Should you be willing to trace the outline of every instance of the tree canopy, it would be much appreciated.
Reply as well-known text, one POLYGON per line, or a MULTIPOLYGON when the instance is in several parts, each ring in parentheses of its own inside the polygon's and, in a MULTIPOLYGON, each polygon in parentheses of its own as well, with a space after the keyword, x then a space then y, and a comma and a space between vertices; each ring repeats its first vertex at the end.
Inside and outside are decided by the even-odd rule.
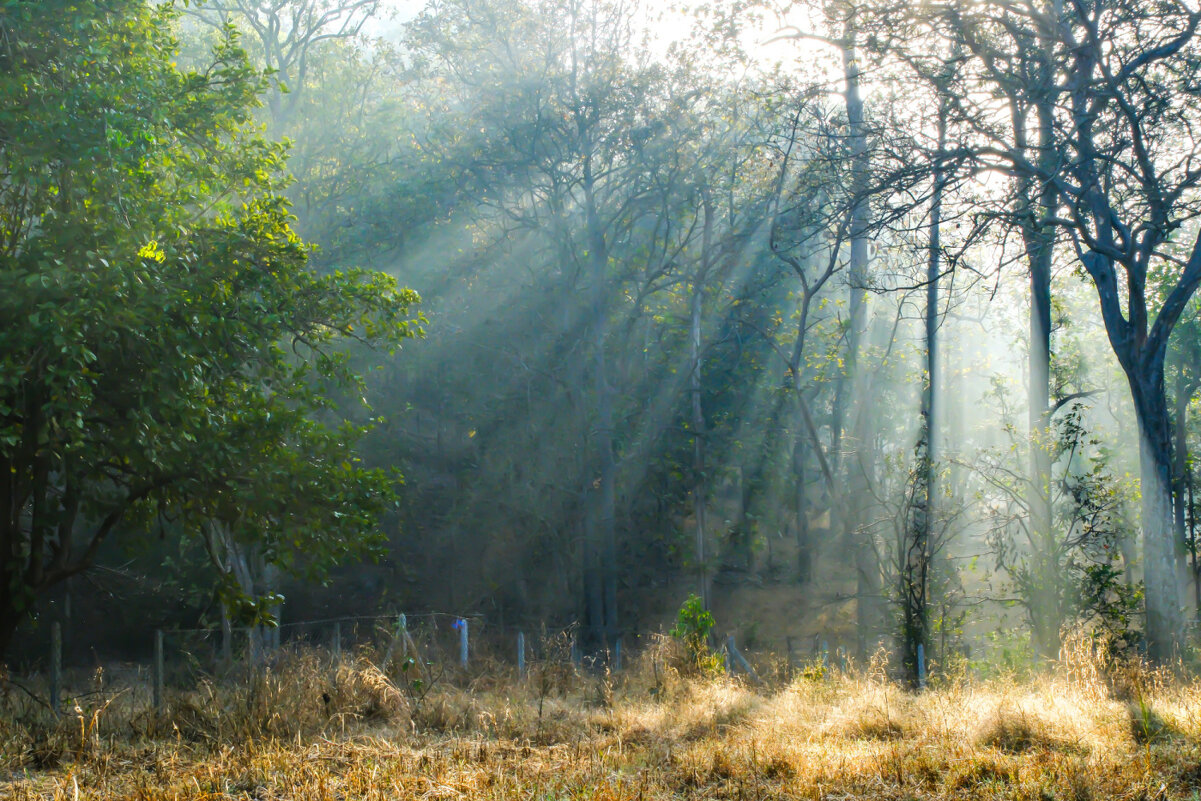
POLYGON ((371 421, 351 422, 333 400, 358 397, 361 380, 350 360, 349 343, 393 350, 420 330, 411 310, 419 298, 382 273, 350 271, 318 275, 307 264, 310 249, 290 230, 288 205, 281 197, 286 149, 263 138, 253 116, 265 84, 227 27, 202 68, 179 69, 171 27, 174 11, 135 0, 36 3, 5 0, 0 9, 0 316, 0 652, 38 593, 87 568, 107 537, 146 535, 155 527, 195 533, 214 519, 261 545, 272 561, 309 571, 379 543, 375 520, 393 502, 395 474, 361 466, 351 447, 371 421))

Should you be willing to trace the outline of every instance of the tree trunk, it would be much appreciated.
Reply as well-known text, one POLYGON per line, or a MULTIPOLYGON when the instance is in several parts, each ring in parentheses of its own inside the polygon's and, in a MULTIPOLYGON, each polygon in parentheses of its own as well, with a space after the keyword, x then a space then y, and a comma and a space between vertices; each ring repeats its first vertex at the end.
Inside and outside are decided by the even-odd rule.
POLYGON ((690 328, 690 382, 694 485, 693 490, 693 506, 695 521, 695 557, 697 561, 699 592, 705 610, 710 609, 710 579, 707 566, 706 539, 706 495, 707 491, 705 455, 705 420, 702 401, 701 354, 703 295, 703 273, 694 282, 691 301, 690 328))
POLYGON ((1183 635, 1183 618, 1177 569, 1178 557, 1174 528, 1171 483, 1171 430, 1161 367, 1146 371, 1148 375, 1129 375, 1139 427, 1142 507, 1141 512, 1144 541, 1144 568, 1147 648, 1150 659, 1162 664, 1178 657, 1177 651, 1183 635))
POLYGON ((1190 556, 1191 556, 1192 584, 1194 592, 1194 619, 1201 621, 1201 565, 1199 561, 1195 511, 1194 482, 1191 465, 1186 462, 1185 471, 1185 485, 1187 492, 1187 538, 1190 556))
MULTIPOLYGON (((1054 528, 1051 496, 1053 435, 1050 428, 1050 390, 1051 278, 1054 238, 1054 229, 1045 222, 1056 208, 1057 198, 1053 184, 1045 181, 1038 189, 1030 176, 1022 176, 1018 185, 1020 228, 1029 272, 1031 305, 1029 322, 1028 409, 1029 485, 1026 495, 1029 512, 1032 592, 1028 599, 1034 649, 1037 656, 1044 659, 1055 658, 1058 654, 1063 614, 1060 602, 1062 581, 1059 550, 1054 528)), ((1039 60, 1034 108, 1038 121, 1038 140, 1035 157, 1041 168, 1050 171, 1055 170, 1056 154, 1054 135, 1054 76, 1049 62, 1045 56, 1039 60)), ((1015 105, 1012 112, 1016 146, 1022 151, 1028 150, 1026 119, 1015 105)), ((1047 55, 1051 44, 1042 40, 1040 54, 1047 55)))
MULTIPOLYGON (((850 229, 849 289, 850 295, 847 340, 846 374, 860 391, 855 393, 856 420, 854 450, 862 450, 868 441, 872 415, 871 393, 865 388, 866 378, 858 374, 857 366, 868 317, 866 299, 869 242, 870 212, 867 196, 870 179, 870 166, 860 85, 861 72, 856 48, 857 26, 853 11, 847 20, 842 45, 844 73, 846 85, 845 96, 851 153, 852 219, 850 229)), ((847 510, 845 534, 853 549, 856 568, 857 623, 860 658, 866 658, 875 638, 883 633, 884 611, 878 554, 864 523, 864 508, 868 495, 868 483, 861 460, 853 459, 845 464, 851 508, 847 510)), ((841 425, 836 418, 833 450, 837 459, 837 439, 841 425)))
POLYGON ((701 262, 693 282, 690 313, 690 338, 689 381, 691 401, 691 421, 693 445, 693 467, 694 475, 693 502, 695 521, 695 539, 700 595, 704 610, 710 610, 710 576, 708 571, 706 541, 706 498, 707 490, 705 448, 706 423, 703 406, 702 389, 702 320, 704 301, 704 288, 712 261, 714 209, 707 189, 703 194, 703 220, 701 262))
POLYGON ((934 443, 939 424, 937 414, 939 371, 939 281, 941 269, 941 217, 944 177, 941 161, 946 139, 947 116, 944 92, 939 87, 938 150, 933 161, 926 287, 925 332, 925 378, 921 402, 921 426, 917 448, 916 483, 912 500, 911 519, 905 529, 910 538, 901 559, 902 640, 901 644, 902 664, 911 686, 918 686, 920 679, 918 647, 922 647, 927 655, 931 650, 929 601, 933 543, 935 539, 936 459, 934 443))
POLYGON ((1173 455, 1173 469, 1172 474, 1174 530, 1177 541, 1183 544, 1187 542, 1185 515, 1186 509, 1185 484, 1185 475, 1188 456, 1187 431, 1187 417, 1188 397, 1182 370, 1178 379, 1175 399, 1173 455))
POLYGON ((1031 294, 1031 309, 1029 333, 1028 419, 1030 466, 1029 490, 1027 495, 1030 517, 1032 596, 1029 600, 1034 649, 1037 657, 1053 660, 1058 654, 1063 617, 1059 601, 1062 580, 1057 540, 1054 529, 1051 499, 1053 434, 1050 427, 1049 411, 1050 385, 1050 282, 1052 249, 1044 231, 1040 230, 1027 236, 1031 294))
POLYGON ((584 186, 591 293, 591 345, 593 365, 593 389, 596 406, 596 422, 593 434, 593 462, 597 472, 593 487, 595 502, 591 507, 595 528, 593 532, 599 559, 602 608, 592 621, 594 643, 604 642, 606 636, 616 636, 618 627, 617 600, 618 565, 616 540, 615 497, 616 466, 613 445, 613 392, 609 382, 606 355, 607 317, 607 281, 608 251, 594 193, 590 159, 584 163, 584 186))
POLYGON ((11 603, 7 594, 2 594, 0 598, 0 667, 4 664, 3 660, 14 640, 17 629, 26 616, 24 612, 19 610, 11 603))
MULTIPOLYGON (((814 546, 809 527, 809 515, 806 490, 805 459, 805 433, 798 424, 791 458, 794 487, 793 498, 796 530, 797 558, 797 583, 805 583, 811 581, 815 559, 814 546)), ((797 392, 797 403, 805 402, 797 392)))

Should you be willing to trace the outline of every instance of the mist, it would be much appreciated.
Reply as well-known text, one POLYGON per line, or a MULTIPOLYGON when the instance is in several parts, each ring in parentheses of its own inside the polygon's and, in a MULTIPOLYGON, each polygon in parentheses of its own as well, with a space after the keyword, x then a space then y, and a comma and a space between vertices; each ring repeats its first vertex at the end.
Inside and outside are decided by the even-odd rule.
POLYGON ((885 652, 899 678, 1037 665, 1055 659, 1065 638, 1083 631, 1117 652, 1165 660, 1185 652, 1200 608, 1192 460, 1201 359, 1197 322, 1196 142, 1186 116, 1198 100, 1171 75, 1149 88, 1137 76, 1176 64, 1151 46, 1169 40, 1180 54, 1198 47, 1171 10, 1116 19, 1096 61, 1118 65, 1108 90, 1066 88, 1094 65, 1024 17, 1007 33, 986 13, 793 3, 779 9, 710 5, 659 16, 655 7, 613 0, 440 0, 424 7, 348 0, 195 0, 172 21, 182 65, 205 64, 227 23, 264 82, 253 124, 267 141, 287 142, 282 192, 316 275, 382 271, 419 295, 420 333, 391 352, 344 337, 339 355, 364 381, 335 391, 315 417, 362 425, 353 464, 403 474, 395 503, 373 519, 373 556, 312 572, 304 547, 229 533, 226 557, 189 539, 190 517, 130 520, 129 530, 171 532, 133 550, 108 542, 96 552, 95 580, 42 595, 15 658, 36 659, 46 633, 33 622, 75 615, 69 648, 121 655, 122 628, 143 626, 128 599, 153 599, 156 627, 229 627, 234 590, 286 622, 360 615, 443 613, 486 621, 495 632, 570 630, 584 655, 632 648, 671 628, 691 595, 717 621, 711 640, 798 662, 834 653, 859 664, 885 652), (1088 142, 1073 121, 1087 105, 1098 123, 1088 142))

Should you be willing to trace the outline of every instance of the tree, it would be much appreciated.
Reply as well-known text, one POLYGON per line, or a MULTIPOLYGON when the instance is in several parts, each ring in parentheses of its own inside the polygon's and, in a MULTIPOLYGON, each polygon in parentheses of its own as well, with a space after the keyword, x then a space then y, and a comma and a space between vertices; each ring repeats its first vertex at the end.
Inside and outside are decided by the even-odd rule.
POLYGON ((1129 385, 1139 429, 1148 651, 1155 660, 1170 660, 1178 651, 1183 634, 1178 563, 1182 547, 1173 534, 1171 432, 1163 372, 1169 337, 1201 282, 1201 235, 1187 234, 1193 244, 1181 251, 1180 238, 1201 209, 1196 198, 1201 172, 1195 161, 1201 149, 1191 125, 1201 103, 1194 86, 1201 67, 1201 49, 1196 34, 1201 15, 1183 3, 1169 2, 1152 7, 1126 0, 1076 0, 1048 11, 990 3, 970 8, 943 6, 956 36, 972 55, 983 86, 996 89, 1007 82, 987 30, 1010 27, 1015 21, 1038 33, 1050 49, 1056 83, 1062 93, 1055 115, 1045 120, 1046 140, 1040 138, 1039 154, 1057 153, 1060 158, 1034 159, 1008 135, 991 135, 978 151, 983 162, 1023 180, 1054 189, 1054 202, 1038 201, 1050 213, 1042 219, 1068 241, 1083 274, 1094 286, 1108 338, 1129 385), (1147 283, 1159 279, 1167 288, 1158 304, 1147 283))
POLYGON ((305 86, 312 61, 322 43, 357 37, 366 22, 379 10, 380 0, 199 0, 193 12, 200 18, 223 26, 231 23, 246 27, 253 35, 263 63, 273 78, 268 95, 268 107, 275 127, 286 127, 301 96, 296 90, 305 86))
POLYGON ((204 70, 181 71, 174 65, 173 11, 134 0, 49 4, 5 0, 0 9, 0 247, 0 522, 0 655, 39 593, 89 568, 102 544, 115 535, 136 540, 157 517, 177 519, 182 530, 197 534, 212 520, 229 527, 232 538, 260 543, 266 559, 301 573, 317 573, 339 557, 370 551, 378 542, 373 521, 393 501, 393 475, 359 466, 350 447, 366 427, 340 419, 334 399, 360 395, 344 342, 393 348, 417 331, 408 311, 418 298, 386 276, 358 271, 319 277, 307 267, 308 248, 290 231, 287 205, 278 195, 284 150, 258 136, 251 117, 264 83, 227 29, 204 70))
POLYGON ((418 225, 440 187, 414 186, 409 171, 414 120, 401 96, 405 83, 396 80, 397 53, 385 40, 369 38, 364 29, 369 20, 381 16, 378 0, 201 0, 188 6, 180 33, 185 52, 205 51, 204 43, 229 24, 239 28, 252 63, 269 73, 267 104, 259 113, 271 138, 290 141, 288 168, 294 179, 286 188, 299 234, 319 247, 315 262, 321 268, 362 261, 383 250, 396 251, 418 225), (386 220, 379 220, 377 207, 382 200, 390 206, 386 220))

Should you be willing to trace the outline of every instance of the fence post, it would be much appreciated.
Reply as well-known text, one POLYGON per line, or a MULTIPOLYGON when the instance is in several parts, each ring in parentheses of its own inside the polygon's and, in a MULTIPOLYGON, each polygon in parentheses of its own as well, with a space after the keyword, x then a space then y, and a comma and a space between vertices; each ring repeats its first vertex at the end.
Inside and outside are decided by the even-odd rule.
POLYGON ((526 670, 525 638, 523 632, 518 632, 517 637, 517 656, 518 674, 519 678, 524 678, 526 670))
POLYGON ((615 672, 620 672, 622 669, 622 640, 621 636, 618 636, 615 641, 614 650, 614 668, 615 672))
POLYGON ((226 667, 231 666, 233 662, 232 647, 232 641, 233 637, 232 626, 225 603, 221 603, 222 659, 226 667))
POLYGON ((399 613, 397 622, 398 638, 400 639, 402 648, 402 658, 407 660, 408 654, 408 646, 407 619, 405 613, 399 613))
POLYGON ((737 667, 741 669, 757 684, 762 683, 754 669, 745 658, 738 650, 735 643, 735 637, 731 634, 727 634, 727 649, 728 671, 733 676, 733 668, 737 667))
POLYGON ((924 644, 918 642, 917 647, 917 676, 919 689, 925 689, 927 680, 925 657, 924 648, 924 644))
POLYGON ((163 705, 165 664, 164 651, 164 632, 160 629, 155 629, 154 645, 153 704, 155 711, 161 711, 163 705))
POLYGON ((332 645, 331 649, 335 662, 341 658, 341 627, 340 622, 334 622, 332 645))
POLYGON ((466 669, 468 665, 468 622, 466 618, 459 618, 459 660, 461 668, 466 669))
POLYGON ((50 704, 55 714, 58 715, 60 698, 62 662, 62 632, 60 623, 56 621, 51 624, 50 687, 50 704))

